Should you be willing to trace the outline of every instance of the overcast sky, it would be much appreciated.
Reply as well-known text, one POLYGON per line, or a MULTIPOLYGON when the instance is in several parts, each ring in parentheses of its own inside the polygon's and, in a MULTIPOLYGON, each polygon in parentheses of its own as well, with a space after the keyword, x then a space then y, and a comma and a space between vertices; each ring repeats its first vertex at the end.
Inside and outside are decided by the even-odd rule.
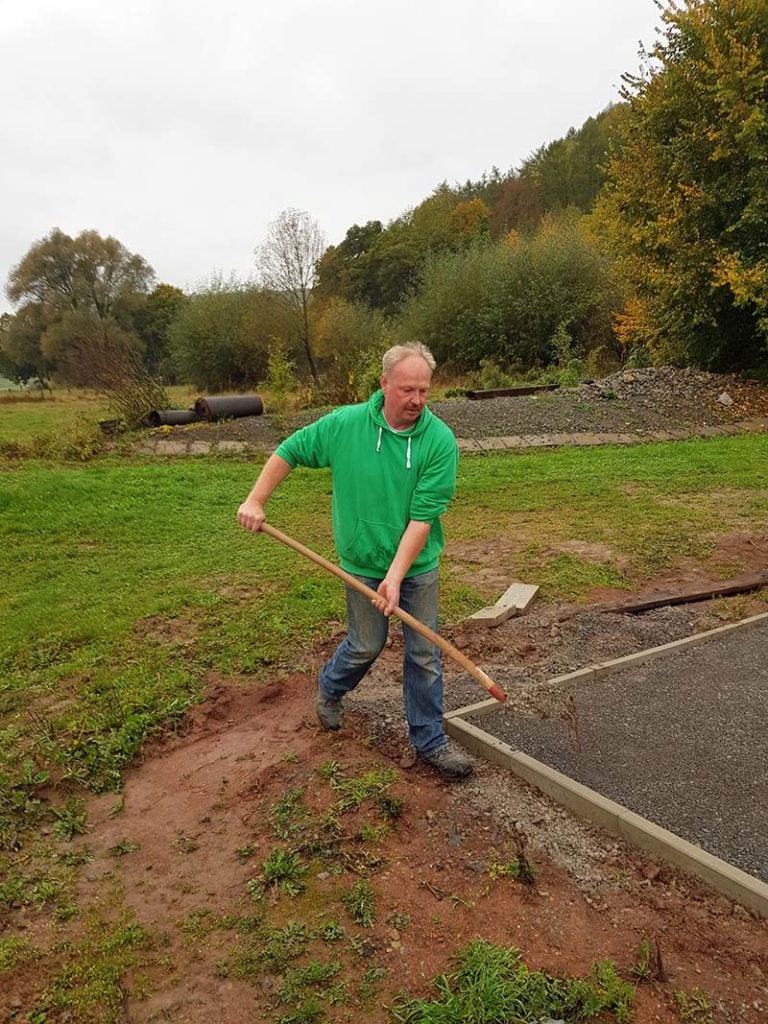
POLYGON ((268 223, 289 206, 307 210, 317 219, 329 244, 341 241, 349 225, 377 218, 385 222, 424 199, 438 183, 477 179, 494 165, 505 170, 617 99, 622 73, 637 71, 639 43, 651 44, 661 17, 652 0, 321 0, 121 0, 0 0, 0 185, 2 194, 1 283, 31 244, 57 226, 71 235, 90 228, 115 237, 151 262, 159 279, 190 290, 217 272, 252 276, 254 247, 264 239, 268 223))

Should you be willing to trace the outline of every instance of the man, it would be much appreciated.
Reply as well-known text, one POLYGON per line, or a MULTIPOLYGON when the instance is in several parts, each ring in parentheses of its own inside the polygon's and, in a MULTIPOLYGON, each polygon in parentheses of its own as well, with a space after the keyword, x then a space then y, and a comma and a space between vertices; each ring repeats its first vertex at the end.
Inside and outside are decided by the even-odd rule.
MULTIPOLYGON (((455 491, 458 452, 453 432, 426 407, 435 361, 428 349, 419 343, 395 346, 384 354, 380 389, 366 403, 342 407, 288 437, 267 461, 250 494, 237 513, 242 527, 258 532, 265 518, 264 506, 277 486, 295 466, 331 467, 333 476, 332 516, 335 545, 343 567, 375 591, 374 601, 347 587, 348 634, 319 673, 317 715, 323 728, 336 731, 342 724, 342 697, 356 687, 385 645, 391 612, 399 605, 435 631, 437 627, 437 565, 444 543, 440 519, 455 491)), ((443 678, 438 648, 404 624, 405 649, 403 683, 405 709, 410 739, 419 757, 449 779, 463 778, 471 773, 471 763, 462 752, 449 744, 443 729, 443 678)))

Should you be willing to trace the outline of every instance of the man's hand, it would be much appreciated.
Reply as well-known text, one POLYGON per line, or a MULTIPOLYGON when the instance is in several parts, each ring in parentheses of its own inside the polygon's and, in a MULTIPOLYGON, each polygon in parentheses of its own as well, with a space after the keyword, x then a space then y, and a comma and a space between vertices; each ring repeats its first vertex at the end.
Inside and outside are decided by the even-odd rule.
POLYGON ((253 532, 259 532, 265 519, 265 514, 263 505, 259 502, 249 497, 239 508, 237 514, 237 522, 244 528, 253 532))
POLYGON ((240 506, 237 513, 237 521, 244 528, 253 532, 260 531, 265 520, 265 512, 264 507, 275 489, 291 470, 290 464, 277 454, 273 454, 268 459, 251 491, 246 499, 240 506))
POLYGON ((378 611, 388 617, 392 614, 395 609, 399 604, 401 581, 395 578, 391 578, 388 576, 382 581, 377 589, 378 599, 373 602, 378 611))

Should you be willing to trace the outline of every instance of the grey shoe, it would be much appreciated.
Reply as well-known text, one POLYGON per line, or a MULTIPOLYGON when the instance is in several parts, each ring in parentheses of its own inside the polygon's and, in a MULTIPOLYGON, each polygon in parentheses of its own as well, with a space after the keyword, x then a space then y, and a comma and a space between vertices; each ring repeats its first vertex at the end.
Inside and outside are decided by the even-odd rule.
POLYGON ((449 745, 428 755, 418 754, 421 760, 432 767, 446 778, 453 780, 463 779, 472 774, 473 768, 469 758, 459 749, 453 745, 449 745))
POLYGON ((326 696, 320 688, 318 688, 317 703, 317 714, 320 724, 325 730, 332 731, 337 731, 341 728, 343 715, 341 698, 333 698, 326 696))

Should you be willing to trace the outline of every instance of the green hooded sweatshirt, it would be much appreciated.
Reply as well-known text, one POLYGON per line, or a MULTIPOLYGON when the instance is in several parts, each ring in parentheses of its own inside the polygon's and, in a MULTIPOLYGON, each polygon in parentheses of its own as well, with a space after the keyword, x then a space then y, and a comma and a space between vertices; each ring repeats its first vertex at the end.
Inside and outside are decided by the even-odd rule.
POLYGON ((343 568, 350 573, 378 579, 385 577, 410 520, 432 523, 428 540, 408 572, 408 577, 435 569, 445 542, 439 517, 445 511, 455 491, 458 456, 457 442, 449 427, 426 407, 410 430, 392 431, 382 414, 383 394, 379 389, 366 403, 340 408, 294 433, 279 445, 275 452, 292 467, 331 467, 333 479, 332 518, 335 544, 343 568))

